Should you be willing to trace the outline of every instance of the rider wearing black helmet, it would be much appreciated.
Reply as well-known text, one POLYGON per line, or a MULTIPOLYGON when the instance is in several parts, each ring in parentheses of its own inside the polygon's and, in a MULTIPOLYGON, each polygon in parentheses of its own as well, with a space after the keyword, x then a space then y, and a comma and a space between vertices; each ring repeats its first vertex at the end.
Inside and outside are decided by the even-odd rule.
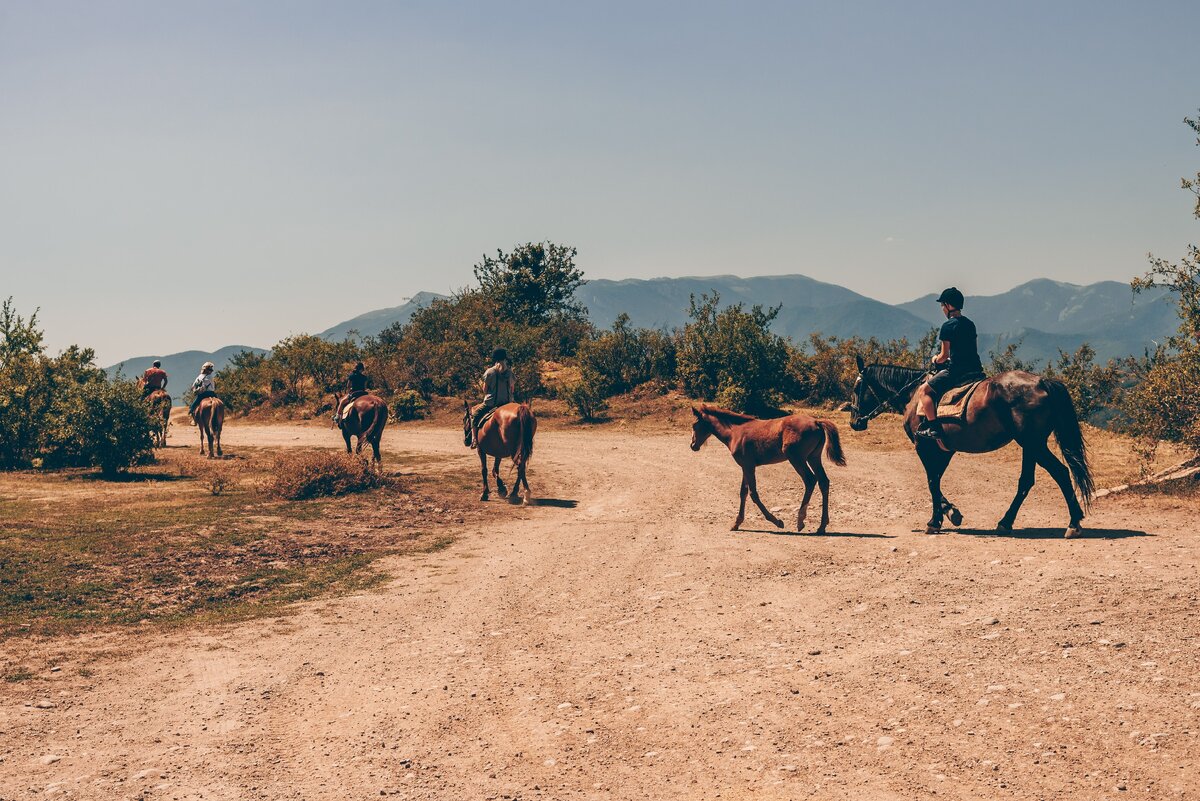
POLYGON ((492 364, 484 373, 483 379, 484 401, 472 408, 472 433, 471 448, 478 447, 478 429, 483 417, 489 410, 506 404, 515 400, 515 379, 509 361, 508 354, 504 348, 496 348, 492 355, 492 364))
POLYGON ((358 361, 346 380, 347 395, 343 397, 337 406, 334 415, 334 420, 337 420, 346 404, 366 394, 369 380, 364 371, 364 363, 358 361))
POLYGON ((947 319, 939 331, 940 350, 933 360, 936 370, 918 389, 916 398, 921 421, 915 435, 934 440, 941 438, 944 433, 936 414, 936 402, 938 397, 952 388, 985 378, 978 353, 976 328, 972 321, 962 315, 964 296, 956 287, 950 287, 942 292, 937 299, 947 319))

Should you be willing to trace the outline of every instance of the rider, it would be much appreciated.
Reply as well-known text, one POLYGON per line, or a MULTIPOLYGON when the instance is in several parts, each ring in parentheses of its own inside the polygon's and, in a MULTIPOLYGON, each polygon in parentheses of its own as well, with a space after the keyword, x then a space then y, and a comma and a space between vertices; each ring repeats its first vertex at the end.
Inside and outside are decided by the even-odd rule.
POLYGON ((346 382, 348 393, 339 403, 334 414, 334 420, 336 421, 347 404, 357 398, 367 394, 368 378, 364 372, 364 364, 359 360, 348 376, 346 382))
POLYGON ((478 444, 478 430, 482 419, 487 411, 512 402, 515 398, 515 379, 509 361, 508 354, 504 348, 496 348, 492 355, 492 365, 485 371, 482 382, 485 395, 483 402, 472 409, 471 448, 476 448, 478 444))
POLYGON ((195 394, 189 410, 189 416, 192 420, 192 425, 195 425, 194 414, 201 401, 210 397, 216 397, 215 384, 213 374, 216 366, 211 362, 205 362, 200 373, 191 386, 195 394))
POLYGON ((154 360, 151 368, 145 370, 139 381, 144 397, 159 389, 165 390, 168 382, 168 376, 166 372, 161 369, 161 360, 154 360))
POLYGON ((962 315, 964 296, 956 287, 950 287, 942 292, 937 299, 947 319, 939 331, 940 351, 932 361, 937 369, 917 390, 918 409, 921 420, 915 433, 919 436, 935 440, 944 436, 941 423, 937 418, 936 399, 950 389, 985 378, 977 347, 977 331, 972 321, 962 315))

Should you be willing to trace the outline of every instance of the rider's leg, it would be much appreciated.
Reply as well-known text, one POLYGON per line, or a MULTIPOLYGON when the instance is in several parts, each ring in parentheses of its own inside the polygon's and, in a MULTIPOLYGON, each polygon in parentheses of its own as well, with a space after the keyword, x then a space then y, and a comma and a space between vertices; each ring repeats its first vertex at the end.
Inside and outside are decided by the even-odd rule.
POLYGON ((482 418, 490 407, 485 403, 481 403, 472 409, 472 421, 471 432, 472 436, 471 447, 475 449, 478 445, 478 432, 482 418))

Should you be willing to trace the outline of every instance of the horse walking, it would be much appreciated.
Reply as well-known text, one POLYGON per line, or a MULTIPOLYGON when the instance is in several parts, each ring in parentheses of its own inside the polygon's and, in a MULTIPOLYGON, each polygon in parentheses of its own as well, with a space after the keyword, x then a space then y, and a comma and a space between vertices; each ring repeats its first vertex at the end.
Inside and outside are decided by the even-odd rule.
MULTIPOLYGON (((368 394, 350 401, 336 418, 335 423, 340 429, 345 442, 347 453, 361 454, 364 440, 371 445, 373 452, 372 462, 376 466, 381 466, 380 441, 387 422, 388 410, 385 402, 377 396, 368 394), (351 437, 358 437, 357 445, 352 452, 351 437)), ((336 393, 335 409, 340 407, 342 396, 336 393)))
POLYGON ((820 486, 822 497, 822 516, 816 534, 824 534, 828 524, 829 481, 821 460, 822 446, 833 463, 843 467, 846 463, 837 427, 834 423, 800 414, 766 420, 705 404, 691 407, 695 418, 691 449, 698 452, 710 436, 715 436, 726 445, 743 471, 739 511, 731 530, 738 531, 745 518, 745 506, 748 493, 766 519, 781 529, 785 523, 770 512, 760 500, 757 489, 755 471, 757 466, 789 461, 805 483, 805 493, 797 514, 796 532, 803 531, 810 501, 815 486, 820 486))
POLYGON ((153 434, 156 447, 166 447, 166 440, 172 406, 171 396, 164 389, 154 389, 144 399, 149 408, 149 412, 154 425, 153 434))
MULTIPOLYGON (((487 463, 487 456, 494 456, 493 474, 500 497, 508 497, 508 491, 500 475, 499 469, 502 458, 511 458, 517 469, 517 475, 511 498, 515 502, 523 484, 525 491, 524 501, 528 503, 532 497, 526 474, 527 464, 532 454, 537 422, 528 403, 508 403, 494 409, 490 417, 483 422, 478 431, 477 448, 481 466, 483 490, 480 500, 487 501, 490 496, 487 463)), ((470 406, 464 401, 464 444, 470 446, 472 421, 470 406)))
POLYGON ((205 454, 205 438, 208 442, 208 457, 213 458, 214 438, 216 449, 216 456, 223 456, 220 441, 225 411, 225 404, 218 397, 210 397, 202 399, 196 409, 194 418, 200 433, 200 454, 205 454))
POLYGON ((961 513, 941 492, 941 479, 955 452, 981 453, 994 451, 1014 441, 1022 447, 1022 468, 1015 497, 996 528, 1010 532, 1023 501, 1034 485, 1036 466, 1042 466, 1059 485, 1071 517, 1063 536, 1070 538, 1081 533, 1084 510, 1093 497, 1094 484, 1087 458, 1086 445, 1070 395, 1063 382, 1022 371, 1005 372, 984 380, 973 392, 962 419, 942 419, 945 436, 938 441, 913 437, 918 424, 915 391, 927 372, 893 365, 866 364, 857 356, 858 375, 851 404, 851 429, 865 431, 871 418, 890 409, 903 414, 905 431, 916 443, 916 450, 925 470, 934 511, 927 525, 927 534, 940 533, 946 512, 955 526, 961 523, 961 513), (1066 467, 1049 449, 1048 439, 1053 432, 1066 463, 1066 467), (1076 487, 1083 500, 1082 507, 1075 491, 1076 487))

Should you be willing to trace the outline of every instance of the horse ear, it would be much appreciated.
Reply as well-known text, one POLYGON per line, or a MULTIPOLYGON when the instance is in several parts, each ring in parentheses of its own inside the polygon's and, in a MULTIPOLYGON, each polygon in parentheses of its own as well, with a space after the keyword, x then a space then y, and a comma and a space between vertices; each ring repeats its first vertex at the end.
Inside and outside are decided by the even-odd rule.
POLYGON ((464 408, 465 410, 469 411, 469 404, 465 399, 463 402, 464 408))
POLYGON ((863 358, 859 355, 856 354, 855 358, 858 370, 861 372, 865 369, 865 364, 863 358))
POLYGON ((696 418, 700 418, 700 413, 695 406, 692 406, 691 409, 693 413, 696 418))

